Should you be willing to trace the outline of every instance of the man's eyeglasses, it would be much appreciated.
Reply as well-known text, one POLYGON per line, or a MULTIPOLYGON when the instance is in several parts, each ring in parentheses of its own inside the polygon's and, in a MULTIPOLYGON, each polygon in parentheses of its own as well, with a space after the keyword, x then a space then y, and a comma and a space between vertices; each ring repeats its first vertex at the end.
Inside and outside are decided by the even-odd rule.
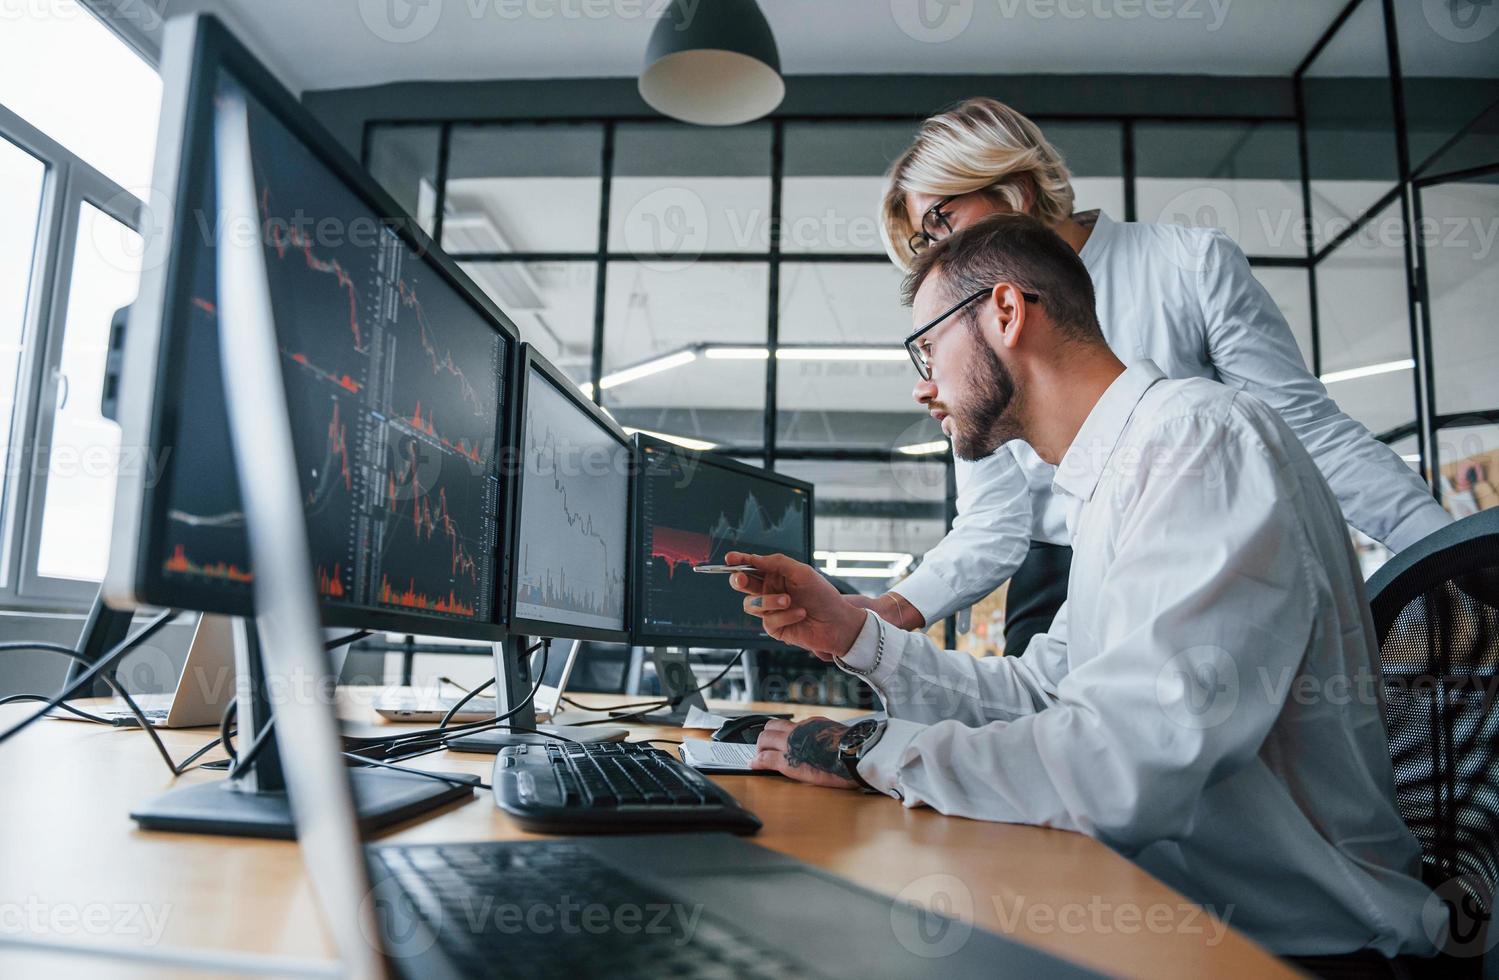
POLYGON ((909 237, 908 244, 913 254, 927 247, 946 235, 952 235, 951 214, 945 210, 958 195, 952 195, 940 199, 923 213, 920 228, 909 237))
MULTIPOLYGON (((994 287, 988 287, 971 294, 908 336, 904 341, 904 345, 919 375, 926 381, 932 380, 932 375, 929 351, 923 349, 919 343, 920 339, 930 331, 981 298, 991 295, 994 287)), ((1019 295, 1029 303, 1041 303, 1040 295, 1031 292, 1023 292, 1019 295)))

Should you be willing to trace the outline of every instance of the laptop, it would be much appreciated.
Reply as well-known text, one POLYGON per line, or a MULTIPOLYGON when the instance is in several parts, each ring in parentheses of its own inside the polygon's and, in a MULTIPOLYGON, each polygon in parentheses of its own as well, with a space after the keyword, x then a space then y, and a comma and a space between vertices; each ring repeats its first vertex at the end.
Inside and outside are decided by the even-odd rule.
MULTIPOLYGON (((373 707, 380 716, 390 721, 438 724, 461 698, 443 697, 432 691, 393 690, 384 692, 376 698, 373 707)), ((533 700, 538 723, 550 721, 557 712, 581 648, 581 641, 572 640, 565 656, 549 657, 546 672, 533 700)), ((453 721, 460 724, 494 718, 498 713, 497 700, 489 697, 476 697, 470 701, 454 716, 453 721)), ((532 656, 533 671, 540 665, 538 652, 532 656)))
MULTIPOLYGON (((232 618, 202 613, 194 631, 177 685, 172 693, 131 695, 150 725, 157 728, 186 728, 218 725, 226 708, 234 699, 236 690, 235 679, 233 625, 232 618)), ((139 726, 139 720, 121 698, 115 698, 108 705, 90 712, 118 726, 139 726)), ((58 708, 50 717, 68 720, 88 720, 58 708)))

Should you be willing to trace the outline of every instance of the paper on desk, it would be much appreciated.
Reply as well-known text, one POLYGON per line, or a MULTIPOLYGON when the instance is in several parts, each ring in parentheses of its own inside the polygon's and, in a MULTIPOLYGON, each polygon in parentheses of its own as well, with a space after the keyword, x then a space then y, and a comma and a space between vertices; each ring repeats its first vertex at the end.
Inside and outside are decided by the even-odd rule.
POLYGON ((682 727, 688 729, 701 729, 716 730, 731 719, 701 709, 695 705, 690 705, 685 721, 682 723, 682 727))

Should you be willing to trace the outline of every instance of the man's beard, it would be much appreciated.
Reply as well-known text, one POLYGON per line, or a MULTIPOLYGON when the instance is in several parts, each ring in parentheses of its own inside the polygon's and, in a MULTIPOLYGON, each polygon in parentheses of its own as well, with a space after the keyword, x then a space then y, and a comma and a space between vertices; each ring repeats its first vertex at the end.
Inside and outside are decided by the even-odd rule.
POLYGON ((1020 401, 1013 376, 980 334, 975 337, 977 363, 969 375, 962 410, 953 417, 952 449, 958 458, 970 461, 986 458, 1005 442, 1022 436, 1017 418, 1020 401))

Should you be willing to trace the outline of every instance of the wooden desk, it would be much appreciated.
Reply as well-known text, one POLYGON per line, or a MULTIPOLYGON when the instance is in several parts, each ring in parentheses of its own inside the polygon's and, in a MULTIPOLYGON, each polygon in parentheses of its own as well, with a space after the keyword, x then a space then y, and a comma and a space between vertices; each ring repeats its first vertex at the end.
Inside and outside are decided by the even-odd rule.
MULTIPOLYGON (((46 719, 0 748, 0 934, 44 922, 43 933, 81 943, 147 944, 154 930, 161 948, 214 949, 327 959, 332 953, 294 843, 140 832, 127 815, 132 806, 174 784, 143 732, 46 719)), ((955 898, 952 914, 1111 975, 1215 978, 1293 976, 1293 971, 1103 845, 1075 833, 944 817, 928 809, 909 810, 882 796, 816 788, 769 776, 724 776, 717 779, 763 820, 764 828, 753 840, 885 894, 921 899, 937 889, 955 898)), ((482 791, 471 800, 383 835, 380 840, 406 842, 528 838, 482 791)), ((19 951, 0 946, 0 976, 158 977, 169 974, 160 967, 19 951)), ((493 757, 443 752, 412 764, 489 776, 493 757)), ((216 733, 201 729, 160 732, 174 757, 181 759, 216 733)), ((345 691, 344 716, 369 721, 372 688, 345 691)), ((631 735, 681 738, 681 731, 635 725, 631 735)), ((31 708, 21 705, 0 709, 0 726, 9 726, 31 708)), ((849 711, 795 707, 798 717, 850 715, 849 711)), ((223 773, 196 771, 179 782, 223 779, 223 773)))

